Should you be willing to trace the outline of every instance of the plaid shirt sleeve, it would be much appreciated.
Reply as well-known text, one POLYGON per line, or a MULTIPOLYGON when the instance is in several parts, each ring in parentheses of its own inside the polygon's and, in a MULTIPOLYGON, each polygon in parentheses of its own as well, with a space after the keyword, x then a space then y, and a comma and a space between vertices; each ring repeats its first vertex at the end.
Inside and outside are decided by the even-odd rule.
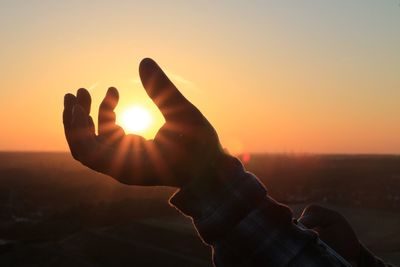
POLYGON ((213 259, 215 266, 314 266, 344 266, 321 245, 317 236, 314 232, 301 229, 294 224, 291 210, 287 207, 278 203, 268 196, 265 188, 259 180, 252 174, 245 171, 240 161, 233 157, 226 156, 211 175, 199 177, 175 193, 170 200, 170 203, 185 215, 191 217, 198 232, 203 241, 213 248, 213 259))

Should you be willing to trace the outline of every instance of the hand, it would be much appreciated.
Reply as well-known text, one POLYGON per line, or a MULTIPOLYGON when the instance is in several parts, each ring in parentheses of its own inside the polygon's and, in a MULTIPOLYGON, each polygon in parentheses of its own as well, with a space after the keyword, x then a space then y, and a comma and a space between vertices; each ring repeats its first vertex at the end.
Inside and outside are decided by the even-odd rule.
POLYGON ((198 109, 184 97, 155 62, 150 59, 145 59, 140 63, 139 72, 142 83, 147 93, 160 110, 164 117, 166 122, 159 130, 153 140, 146 140, 142 137, 137 135, 125 135, 124 130, 115 123, 116 116, 113 111, 117 104, 119 98, 118 91, 114 88, 110 88, 100 106, 98 125, 98 135, 95 134, 95 126, 90 115, 91 97, 86 89, 78 89, 76 97, 71 94, 65 94, 64 103, 63 121, 66 139, 73 157, 84 165, 94 170, 108 175, 125 184, 134 185, 160 185, 181 187, 191 179, 207 173, 223 154, 216 131, 198 109))
POLYGON ((308 228, 317 232, 321 240, 323 241, 348 261, 351 263, 356 263, 361 249, 361 245, 354 231, 349 223, 342 215, 335 211, 316 205, 310 205, 304 209, 302 214, 298 221, 308 228))

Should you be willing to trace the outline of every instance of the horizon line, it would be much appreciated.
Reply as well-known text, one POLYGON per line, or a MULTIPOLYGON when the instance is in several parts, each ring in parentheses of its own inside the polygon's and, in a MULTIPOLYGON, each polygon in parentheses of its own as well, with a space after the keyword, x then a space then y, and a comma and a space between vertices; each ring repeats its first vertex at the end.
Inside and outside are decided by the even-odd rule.
MULTIPOLYGON (((400 156, 400 153, 373 152, 287 152, 281 151, 283 152, 276 152, 267 151, 263 152, 246 152, 235 154, 230 155, 237 156, 241 156, 246 154, 255 155, 267 155, 265 154, 274 155, 282 155, 305 156, 322 156, 326 155, 335 156, 400 156)), ((66 154, 70 154, 69 150, 0 150, 0 153, 32 153, 30 154, 39 153, 49 153, 66 154)))

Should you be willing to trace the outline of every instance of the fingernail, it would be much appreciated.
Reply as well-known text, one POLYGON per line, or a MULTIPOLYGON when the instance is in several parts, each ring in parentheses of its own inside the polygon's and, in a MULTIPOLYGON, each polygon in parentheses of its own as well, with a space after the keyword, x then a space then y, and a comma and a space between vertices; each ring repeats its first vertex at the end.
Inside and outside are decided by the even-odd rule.
POLYGON ((69 93, 67 94, 65 94, 64 99, 64 107, 68 107, 72 105, 73 104, 75 100, 75 96, 69 93))
POLYGON ((109 89, 107 91, 106 95, 109 97, 115 98, 119 98, 119 94, 117 89, 114 87, 109 87, 109 89))
POLYGON ((86 89, 84 88, 79 88, 77 91, 77 95, 83 93, 87 92, 86 91, 86 89))
POLYGON ((156 65, 155 61, 149 58, 144 58, 140 63, 139 68, 139 72, 141 77, 144 78, 148 78, 149 74, 151 74, 154 70, 154 66, 156 65))

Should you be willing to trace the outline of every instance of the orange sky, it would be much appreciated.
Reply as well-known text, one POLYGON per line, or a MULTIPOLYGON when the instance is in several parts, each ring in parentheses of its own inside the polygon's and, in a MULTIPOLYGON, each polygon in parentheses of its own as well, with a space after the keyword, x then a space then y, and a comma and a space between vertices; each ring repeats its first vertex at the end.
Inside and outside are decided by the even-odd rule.
POLYGON ((61 118, 63 94, 87 87, 93 96, 93 116, 97 115, 97 107, 109 86, 118 87, 122 98, 118 112, 135 103, 149 107, 157 123, 152 125, 151 132, 155 132, 161 121, 161 116, 146 95, 138 79, 138 65, 142 57, 151 57, 157 61, 181 90, 209 119, 218 131, 223 145, 233 152, 364 153, 400 153, 400 8, 397 1, 309 1, 290 3, 282 1, 237 2, 227 1, 203 1, 199 3, 172 1, 159 2, 155 5, 148 3, 127 1, 103 2, 97 1, 58 3, 52 1, 1 1, 0 6, 0 28, 2 35, 0 45, 0 68, 2 87, 0 91, 0 150, 68 150, 63 134, 61 118))

